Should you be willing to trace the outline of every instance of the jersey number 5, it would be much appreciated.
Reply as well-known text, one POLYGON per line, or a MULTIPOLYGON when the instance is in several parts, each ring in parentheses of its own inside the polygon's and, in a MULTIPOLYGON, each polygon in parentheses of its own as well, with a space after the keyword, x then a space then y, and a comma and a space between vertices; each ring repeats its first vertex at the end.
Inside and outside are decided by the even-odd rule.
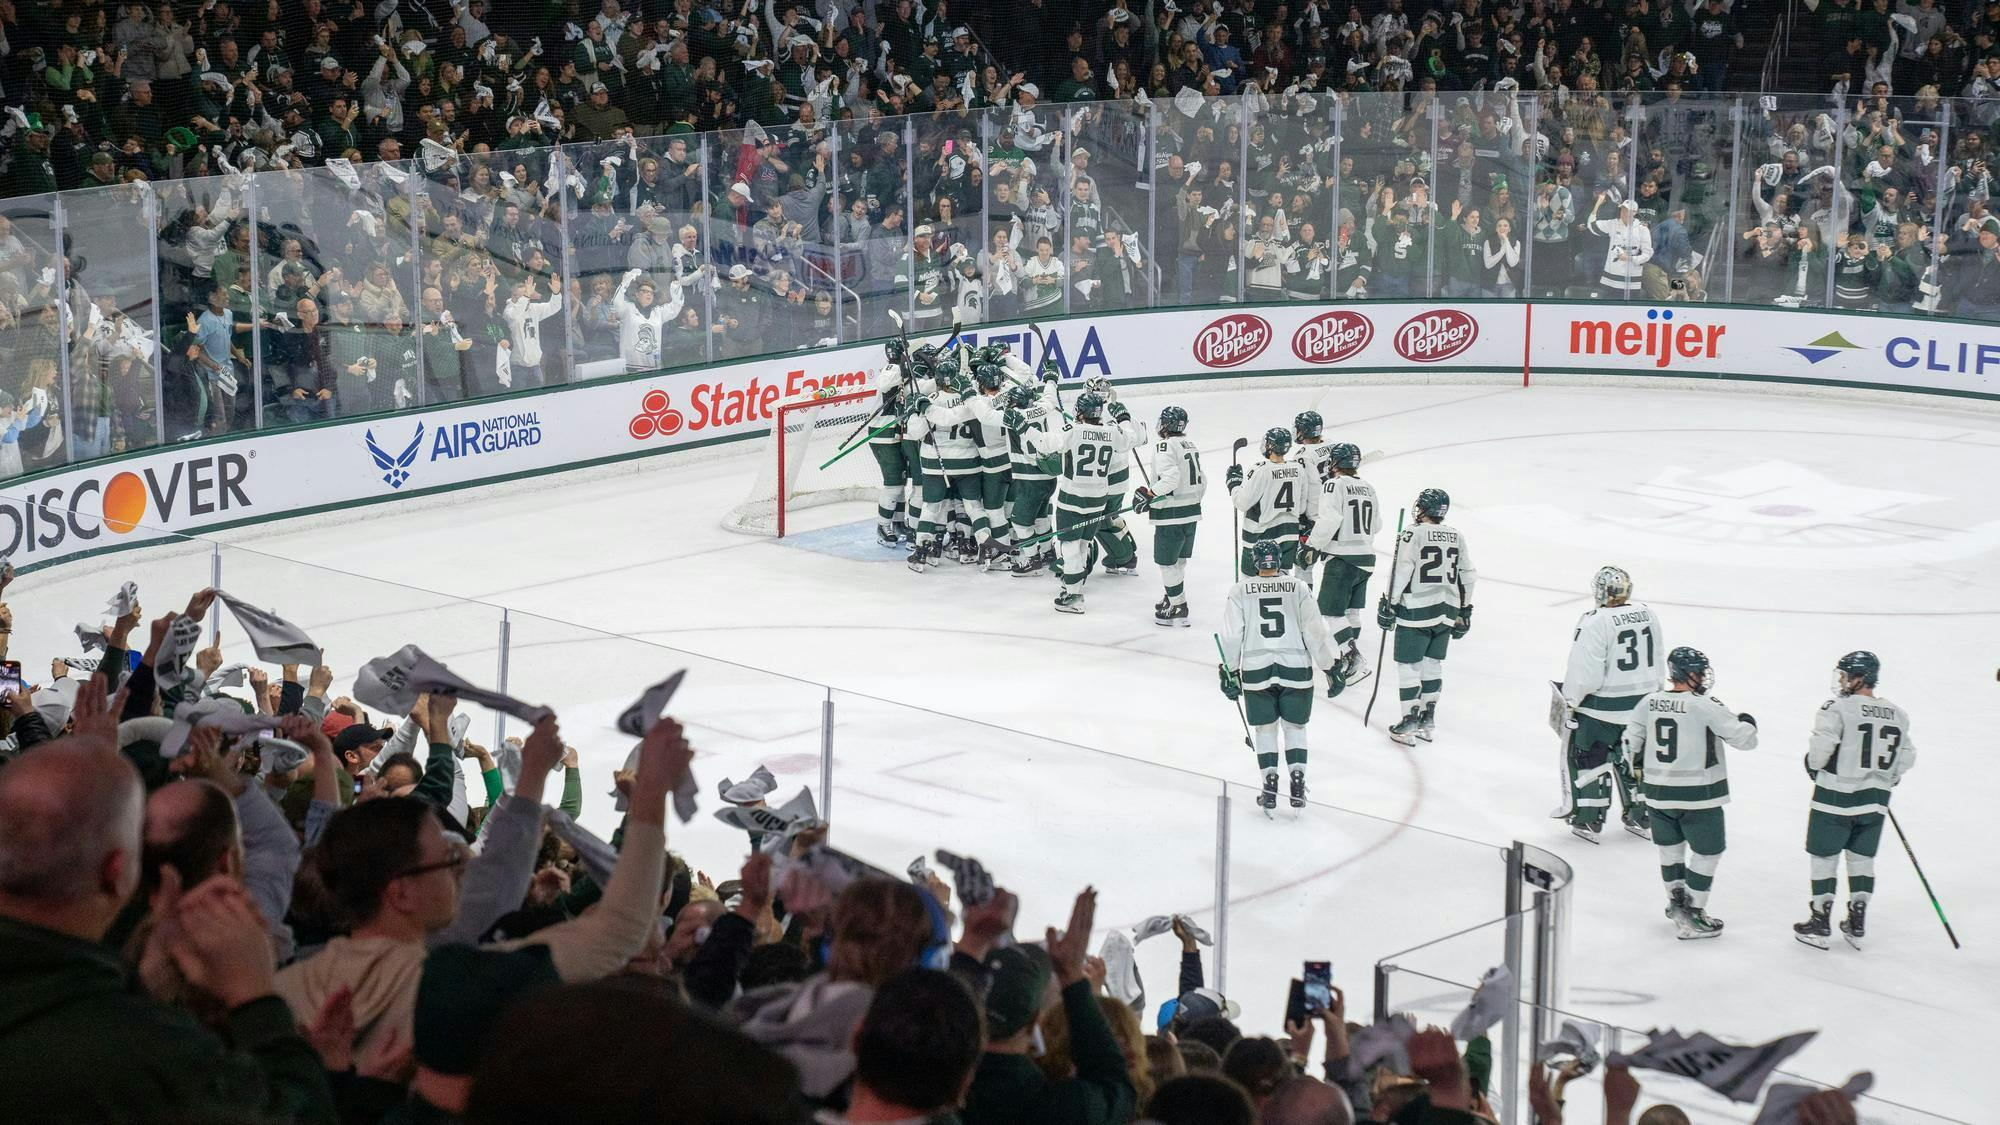
POLYGON ((1278 598, 1265 598, 1259 600, 1259 613, 1261 621, 1259 631, 1262 636, 1268 638, 1278 638, 1284 636, 1286 631, 1286 618, 1284 613, 1282 600, 1278 598))

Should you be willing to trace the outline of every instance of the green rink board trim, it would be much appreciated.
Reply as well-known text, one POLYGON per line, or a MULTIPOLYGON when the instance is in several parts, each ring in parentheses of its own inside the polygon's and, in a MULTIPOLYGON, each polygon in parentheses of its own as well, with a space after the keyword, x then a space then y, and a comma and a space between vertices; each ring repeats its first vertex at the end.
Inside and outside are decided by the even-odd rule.
MULTIPOLYGON (((308 506, 275 513, 180 528, 159 537, 91 548, 52 562, 26 563, 18 568, 22 574, 110 553, 167 544, 227 530, 415 497, 434 495, 767 437, 769 428, 580 460, 555 466, 501 473, 475 480, 308 506)), ((587 382, 528 388, 494 396, 426 404, 414 409, 355 418, 326 419, 276 429, 252 430, 130 450, 125 454, 75 462, 15 478, 0 487, 0 495, 79 468, 113 468, 125 460, 154 454, 165 449, 184 450, 359 422, 415 416, 427 411, 495 406, 567 391, 578 385, 598 386, 643 382, 689 370, 714 370, 746 363, 780 361, 794 353, 775 353, 712 364, 705 362, 611 376, 587 382)), ((1513 375, 1520 369, 1511 365, 1404 364, 1395 366, 1301 367, 1254 371, 1203 370, 1183 373, 1120 378, 1120 385, 1131 386, 1289 378, 1337 381, 1344 375, 1513 375)), ((1605 379, 1636 378, 1741 382, 1870 390, 2000 402, 2000 394, 1888 383, 1781 376, 1755 372, 1621 371, 1569 366, 1532 367, 1531 373, 1587 376, 1605 379)), ((1295 305, 1284 301, 1228 303, 1105 311, 1082 318, 1088 320, 1176 311, 1203 314, 1295 305)), ((1524 302, 1487 299, 1410 298, 1393 303, 1450 306, 1523 306, 1524 302)), ((1835 316, 1991 326, 1983 322, 1944 317, 1915 318, 1893 313, 1854 311, 1835 316)), ((995 329, 1028 329, 1029 324, 1056 325, 1068 322, 1022 319, 971 326, 983 337, 995 329)), ((1710 302, 1701 307, 1753 309, 1764 312, 1835 313, 1825 309, 1779 310, 1763 305, 1710 302)), ((1540 299, 1535 304, 1600 306, 1619 302, 1540 299)), ((892 338, 886 336, 841 343, 840 348, 879 345, 892 338)), ((1366 309, 1374 302, 1320 302, 1331 307, 1366 309)), ((1642 308, 1658 302, 1623 302, 1642 308)))

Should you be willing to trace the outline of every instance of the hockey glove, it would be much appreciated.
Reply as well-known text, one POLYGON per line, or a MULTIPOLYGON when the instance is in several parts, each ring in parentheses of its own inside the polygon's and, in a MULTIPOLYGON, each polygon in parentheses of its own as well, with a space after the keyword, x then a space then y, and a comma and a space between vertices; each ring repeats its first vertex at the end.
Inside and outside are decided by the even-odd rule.
POLYGON ((925 396, 920 396, 911 403, 911 415, 926 415, 932 406, 931 400, 925 396))
POLYGON ((1818 776, 1819 771, 1812 767, 1810 763, 1810 752, 1802 757, 1802 763, 1809 779, 1816 781, 1818 776))
POLYGON ((1144 513, 1149 509, 1154 499, 1154 495, 1150 489, 1142 487, 1135 491, 1133 500, 1131 504, 1131 511, 1135 513, 1144 513))
POLYGON ((1233 673, 1226 666, 1218 665, 1221 690, 1225 697, 1233 701, 1238 699, 1241 694, 1241 679, 1233 673))
POLYGON ((1394 610, 1390 602, 1389 596, 1385 593, 1379 597, 1376 618, 1379 628, 1387 630, 1395 626, 1396 619, 1394 610))
POLYGON ((1473 608, 1470 604, 1460 608, 1457 622, 1451 630, 1451 634, 1454 639, 1462 639, 1469 633, 1473 608))
POLYGON ((1106 411, 1113 422, 1121 424, 1130 420, 1130 411, 1124 405, 1114 399, 1106 411))
POLYGON ((1339 696, 1348 685, 1337 664, 1334 668, 1330 668, 1325 671, 1327 686, 1326 696, 1330 699, 1339 696))
POLYGON ((1748 724, 1754 728, 1757 727, 1757 722, 1754 716, 1747 712, 1737 714, 1738 721, 1748 724))
POLYGON ((1008 431, 1019 432, 1025 424, 1024 414, 1018 409, 1008 408, 1003 414, 1003 425, 1008 431))
POLYGON ((1244 469, 1239 465, 1231 465, 1225 475, 1226 486, 1232 491, 1244 482, 1244 469))
POLYGON ((1299 539, 1299 544, 1297 552, 1297 561, 1299 566, 1303 568, 1310 568, 1318 562, 1320 556, 1317 551, 1308 545, 1306 541, 1306 536, 1302 534, 1299 539))
POLYGON ((1043 382, 1048 383, 1058 383, 1061 377, 1058 367, 1054 360, 1050 359, 1044 363, 1040 375, 1043 382))

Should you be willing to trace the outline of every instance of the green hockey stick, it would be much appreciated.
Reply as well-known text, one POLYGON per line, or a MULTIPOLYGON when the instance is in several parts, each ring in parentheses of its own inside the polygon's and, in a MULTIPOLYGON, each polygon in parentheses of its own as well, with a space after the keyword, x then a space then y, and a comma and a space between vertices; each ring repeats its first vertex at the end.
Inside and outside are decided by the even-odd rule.
MULTIPOLYGON (((1246 747, 1250 748, 1254 755, 1255 747, 1239 690, 1238 696, 1234 701, 1244 730, 1246 747)), ((1240 690, 1241 676, 1229 669, 1225 653, 1220 642, 1219 634, 1211 633, 1217 649, 1221 667, 1224 672, 1237 677, 1240 690)))
POLYGON ((819 467, 822 471, 852 452, 868 444, 873 438, 889 431, 899 424, 897 420, 892 419, 864 435, 861 439, 841 450, 828 460, 822 463, 819 467))
POLYGON ((1955 949, 1961 948, 1960 943, 1946 918, 1943 910, 1915 856, 1913 851, 1896 818, 1894 812, 1889 810, 1889 820, 1915 869, 1922 885, 1933 906, 1948 937, 1955 949))
MULTIPOLYGON (((1386 676, 1382 662, 1391 630, 1383 630, 1378 648, 1378 658, 1376 664, 1375 686, 1371 690, 1369 702, 1364 710, 1364 727, 1368 722, 1383 680, 1386 676)), ((1393 597, 1396 577, 1395 567, 1407 509, 1399 509, 1397 540, 1398 547, 1392 555, 1392 565, 1388 585, 1385 589, 1386 594, 1393 597)))
MULTIPOLYGON (((1073 531, 1112 519, 1124 514, 1131 510, 1129 504, 1090 519, 1081 524, 1076 528, 1068 529, 1073 531)), ((1060 532, 1055 530, 1034 536, 1021 542, 1017 547, 1033 545, 1056 537, 1060 532)))

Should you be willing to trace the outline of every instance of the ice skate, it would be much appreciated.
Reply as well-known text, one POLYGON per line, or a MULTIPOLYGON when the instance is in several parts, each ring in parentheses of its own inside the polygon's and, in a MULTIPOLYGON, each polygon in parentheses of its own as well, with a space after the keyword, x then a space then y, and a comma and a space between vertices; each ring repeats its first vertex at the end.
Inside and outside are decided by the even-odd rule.
POLYGON ((1305 808, 1307 791, 1304 769, 1295 768, 1290 771, 1290 791, 1289 796, 1290 806, 1295 809, 1305 808))
POLYGON ((1724 928, 1721 920, 1710 917, 1703 908, 1689 905, 1683 908, 1674 919, 1678 937, 1682 940, 1696 940, 1717 937, 1724 928))
POLYGON ((1356 643, 1351 641, 1341 659, 1343 679, 1350 686, 1373 674, 1373 669, 1356 643))
POLYGON ((1803 944, 1824 950, 1829 948, 1831 928, 1830 921, 1830 905, 1822 905, 1816 902, 1810 905, 1810 915, 1808 919, 1794 925, 1793 930, 1797 940, 1803 944))
POLYGON ((906 558, 907 565, 913 572, 921 574, 926 572, 927 568, 932 562, 930 555, 933 545, 920 542, 913 546, 906 558))
POLYGON ((1670 900, 1664 916, 1670 920, 1675 918, 1678 912, 1686 908, 1689 904, 1685 887, 1675 887, 1670 890, 1670 900))
POLYGON ((1865 921, 1866 903, 1859 901, 1849 901, 1847 915, 1839 924, 1839 928, 1848 944, 1857 951, 1862 950, 1865 937, 1865 921))
POLYGON ((885 523, 878 523, 877 529, 878 545, 892 550, 901 547, 901 541, 893 524, 885 523))
POLYGON ((1587 843, 1595 845, 1601 843, 1601 827, 1572 823, 1570 827, 1573 836, 1587 843))
POLYGON ((1133 576, 1137 574, 1138 570, 1136 560, 1130 563, 1116 566, 1106 565, 1104 569, 1107 575, 1122 576, 1133 576))
POLYGON ((1416 736, 1424 742, 1432 742, 1434 734, 1435 702, 1424 705, 1416 732, 1416 736))
POLYGON ((1082 615, 1085 611, 1083 607, 1083 595, 1065 589, 1054 598, 1054 608, 1060 612, 1082 615))
POLYGON ((1189 608, 1184 604, 1176 606, 1164 604, 1155 608, 1155 622, 1159 625, 1169 627, 1176 625, 1183 627, 1189 627, 1191 623, 1189 617, 1189 608))
POLYGON ((1007 545, 996 541, 990 541, 986 544, 983 554, 984 569, 989 572, 997 572, 1011 569, 1014 555, 1013 549, 1007 545))
POLYGON ((1017 577, 1029 577, 1040 573, 1047 568, 1048 556, 1040 554, 1031 554, 1025 555, 1017 553, 1011 564, 1010 572, 1017 577))
POLYGON ((1256 799, 1258 806, 1265 811, 1267 816, 1275 809, 1278 795, 1278 778, 1276 772, 1269 772, 1264 775, 1262 790, 1256 799))
POLYGON ((1625 830, 1638 838, 1650 841, 1651 837, 1649 819, 1644 806, 1633 806, 1625 809, 1621 814, 1621 823, 1625 830))
POLYGON ((1406 746, 1413 746, 1419 736, 1418 732, 1422 722, 1422 709, 1413 707, 1401 720, 1389 727, 1388 734, 1393 741, 1406 746))

